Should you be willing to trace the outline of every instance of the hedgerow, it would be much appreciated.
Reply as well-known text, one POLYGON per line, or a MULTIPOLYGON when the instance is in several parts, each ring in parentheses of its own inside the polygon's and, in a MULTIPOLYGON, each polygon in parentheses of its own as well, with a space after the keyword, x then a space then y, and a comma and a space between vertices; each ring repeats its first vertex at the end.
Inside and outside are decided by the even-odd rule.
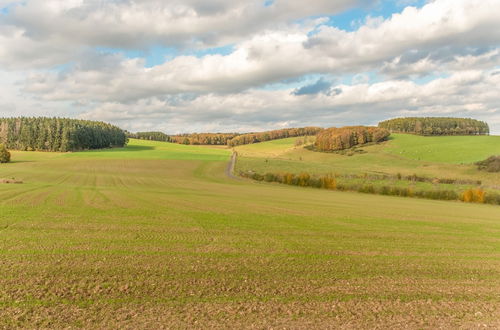
MULTIPOLYGON (((384 185, 377 185, 362 183, 338 182, 337 177, 332 174, 320 176, 315 176, 305 172, 299 174, 287 173, 269 173, 261 174, 254 172, 240 172, 240 176, 252 179, 257 181, 274 182, 284 184, 297 186, 318 188, 342 191, 355 191, 363 193, 386 195, 391 196, 412 197, 439 200, 459 200, 464 202, 481 203, 500 205, 500 195, 493 192, 485 192, 481 187, 466 190, 459 194, 456 190, 442 189, 417 189, 413 187, 404 187, 384 185)), ((430 181, 431 179, 414 176, 409 176, 405 178, 417 179, 418 177, 422 181, 430 181)), ((432 179, 434 183, 439 182, 441 179, 432 179)), ((366 175, 358 177, 368 178, 370 176, 366 175)), ((448 181, 456 182, 460 180, 453 180, 449 179, 448 181)), ((354 176, 345 176, 349 178, 354 176)))

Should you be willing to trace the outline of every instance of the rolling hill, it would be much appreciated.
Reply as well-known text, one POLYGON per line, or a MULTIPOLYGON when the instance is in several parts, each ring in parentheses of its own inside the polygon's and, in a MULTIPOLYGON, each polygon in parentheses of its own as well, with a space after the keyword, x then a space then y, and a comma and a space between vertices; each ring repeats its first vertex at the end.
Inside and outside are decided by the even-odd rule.
MULTIPOLYGON (((498 326, 500 279, 500 227, 498 206, 403 198, 265 184, 228 178, 224 173, 231 150, 132 140, 126 148, 72 153, 12 152, 14 162, 0 166, 0 177, 21 179, 23 184, 0 184, 0 327, 77 327, 132 328, 169 326, 174 328, 213 327, 239 328, 298 327, 473 327, 479 324, 498 326)), ((239 147, 238 167, 260 165, 324 171, 330 166, 346 172, 366 169, 367 163, 374 172, 389 167, 410 173, 419 168, 397 151, 403 150, 397 138, 386 145, 366 146, 367 153, 351 156, 317 153, 301 148, 294 149, 294 139, 289 139, 239 147)), ((470 166, 430 162, 423 172, 446 173, 455 165, 457 175, 481 177, 489 174, 472 174, 470 166)))

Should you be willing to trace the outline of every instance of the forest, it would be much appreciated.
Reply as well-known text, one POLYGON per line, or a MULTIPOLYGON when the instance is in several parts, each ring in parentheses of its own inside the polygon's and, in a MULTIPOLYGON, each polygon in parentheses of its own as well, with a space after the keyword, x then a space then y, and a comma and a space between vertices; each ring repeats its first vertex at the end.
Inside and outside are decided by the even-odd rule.
POLYGON ((174 135, 170 136, 170 142, 189 145, 227 145, 231 147, 245 144, 249 144, 284 138, 302 136, 309 136, 316 135, 323 128, 315 127, 304 127, 302 128, 289 128, 269 131, 248 133, 198 133, 174 135))
POLYGON ((469 118, 434 117, 407 117, 405 118, 397 118, 383 121, 378 124, 379 128, 384 128, 394 133, 407 133, 430 136, 433 135, 485 135, 489 134, 489 125, 485 122, 469 118))
POLYGON ((232 147, 240 145, 256 143, 261 142, 278 139, 301 136, 312 136, 317 134, 324 129, 318 127, 304 127, 300 128, 289 128, 269 131, 254 133, 250 133, 239 135, 228 141, 228 146, 232 147))
POLYGON ((186 134, 174 135, 170 136, 171 142, 188 145, 227 145, 230 140, 239 135, 238 133, 195 133, 191 134, 186 134))
POLYGON ((327 152, 348 149, 357 145, 360 145, 372 142, 380 142, 386 140, 390 135, 389 131, 383 128, 360 126, 345 126, 347 127, 338 128, 334 127, 323 130, 317 134, 315 145, 315 150, 327 152))
POLYGON ((158 141, 165 142, 171 142, 171 137, 168 135, 162 132, 153 131, 151 132, 141 132, 133 133, 127 132, 127 137, 132 138, 144 140, 158 141))
POLYGON ((62 152, 115 147, 123 147, 127 142, 127 138, 125 132, 121 129, 108 123, 84 120, 62 118, 34 117, 20 117, 18 118, 0 118, 0 143, 4 144, 6 148, 15 150, 38 151, 57 151, 62 152))

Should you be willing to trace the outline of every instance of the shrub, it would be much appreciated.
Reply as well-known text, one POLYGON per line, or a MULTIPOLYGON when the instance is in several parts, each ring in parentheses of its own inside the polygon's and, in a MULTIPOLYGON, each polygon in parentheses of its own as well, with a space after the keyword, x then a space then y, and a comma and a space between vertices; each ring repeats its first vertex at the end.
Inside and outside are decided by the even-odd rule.
POLYGON ((479 170, 481 170, 489 172, 500 172, 500 155, 496 155, 498 156, 492 156, 485 160, 476 163, 476 166, 477 164, 479 170))
POLYGON ((0 163, 6 163, 10 162, 11 156, 10 152, 7 149, 3 144, 0 144, 0 163))
POLYGON ((460 200, 461 200, 465 202, 484 203, 485 203, 486 194, 481 188, 478 188, 474 189, 469 189, 461 193, 460 200))
POLYGON ((320 178, 320 183, 321 183, 320 187, 326 189, 332 189, 332 190, 336 189, 337 185, 337 183, 335 177, 332 175, 328 175, 320 178))
POLYGON ((371 184, 367 184, 369 185, 365 185, 360 188, 360 192, 374 194, 376 193, 374 186, 371 184))
MULTIPOLYGON (((428 190, 415 190, 410 187, 403 187, 383 185, 381 186, 375 186, 371 183, 367 184, 350 182, 338 183, 335 175, 329 174, 324 176, 314 177, 304 171, 298 175, 291 173, 282 173, 278 174, 270 173, 263 175, 253 172, 240 172, 240 175, 257 181, 276 182, 284 184, 306 187, 311 187, 334 190, 345 191, 355 191, 364 193, 406 197, 414 197, 438 200, 460 200, 465 202, 482 203, 486 203, 500 205, 500 195, 492 192, 485 192, 482 188, 467 189, 460 194, 453 190, 442 190, 438 189, 428 190)), ((412 175, 404 178, 414 181, 421 181, 423 178, 416 175, 412 175)), ((362 176, 352 175, 347 175, 344 177, 353 178, 362 178, 366 179, 370 176, 366 174, 362 176)), ((392 177, 382 176, 372 176, 377 179, 383 178, 387 179, 392 177)))
POLYGON ((487 192, 485 195, 485 197, 484 202, 489 204, 500 205, 500 194, 495 193, 491 192, 487 192))

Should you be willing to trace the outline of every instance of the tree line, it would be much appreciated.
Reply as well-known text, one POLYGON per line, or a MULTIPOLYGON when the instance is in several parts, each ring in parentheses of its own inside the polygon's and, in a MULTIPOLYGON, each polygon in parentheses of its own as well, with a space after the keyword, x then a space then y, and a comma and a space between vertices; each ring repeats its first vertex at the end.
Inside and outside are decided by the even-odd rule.
POLYGON ((107 123, 93 121, 63 118, 33 117, 19 117, 17 118, 0 118, 0 143, 4 144, 6 148, 10 149, 19 150, 58 151, 62 152, 115 147, 123 147, 127 142, 127 137, 124 131, 117 127, 107 123))
POLYGON ((313 136, 322 130, 322 128, 316 127, 304 127, 300 128, 289 128, 262 132, 244 133, 198 133, 170 135, 160 132, 148 132, 128 133, 128 137, 146 140, 162 141, 188 145, 227 145, 231 147, 241 145, 291 137, 304 136, 313 136))
POLYGON ((489 125, 485 122, 469 118, 434 117, 407 117, 405 118, 397 118, 383 121, 378 124, 379 127, 387 129, 391 132, 400 133, 410 133, 420 135, 485 135, 489 134, 489 125))
POLYGON ((319 127, 304 127, 300 128, 289 128, 269 131, 254 133, 241 134, 228 141, 228 145, 232 147, 240 145, 249 144, 284 138, 303 136, 311 136, 317 134, 324 129, 319 127))
POLYGON ((191 145, 227 145, 229 141, 239 135, 238 133, 194 133, 190 134, 183 134, 170 136, 172 142, 180 144, 191 145))
POLYGON ((383 128, 360 126, 345 126, 347 127, 338 128, 334 127, 323 130, 317 134, 315 145, 316 150, 321 151, 335 151, 348 149, 357 145, 360 145, 372 142, 380 142, 386 140, 390 135, 389 131, 383 128))
POLYGON ((151 132, 141 132, 133 133, 127 132, 127 136, 128 138, 132 138, 144 140, 158 141, 165 142, 171 142, 171 137, 168 135, 162 132, 153 131, 151 132))

